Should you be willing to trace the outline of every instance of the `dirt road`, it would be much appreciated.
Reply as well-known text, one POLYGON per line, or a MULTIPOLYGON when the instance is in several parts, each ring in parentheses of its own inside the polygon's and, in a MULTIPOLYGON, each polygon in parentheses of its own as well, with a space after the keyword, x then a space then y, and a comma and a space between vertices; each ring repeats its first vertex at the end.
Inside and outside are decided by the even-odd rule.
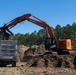
POLYGON ((76 75, 76 70, 75 69, 67 68, 54 68, 46 67, 48 68, 44 67, 28 67, 24 61, 24 63, 22 62, 18 62, 17 65, 17 67, 11 67, 11 65, 6 67, 0 67, 0 75, 76 75))

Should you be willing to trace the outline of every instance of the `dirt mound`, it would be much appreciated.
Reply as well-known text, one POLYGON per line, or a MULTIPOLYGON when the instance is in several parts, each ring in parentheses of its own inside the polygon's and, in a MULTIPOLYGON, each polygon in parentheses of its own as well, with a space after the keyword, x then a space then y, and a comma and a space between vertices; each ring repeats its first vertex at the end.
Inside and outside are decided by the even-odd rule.
POLYGON ((75 65, 76 61, 74 60, 74 56, 68 55, 59 55, 53 56, 52 54, 45 50, 44 46, 42 45, 39 46, 35 45, 30 47, 29 46, 26 50, 23 46, 21 47, 20 45, 19 54, 20 60, 26 62, 29 67, 55 67, 53 68, 57 67, 68 68, 74 68, 76 64, 75 65), (44 54, 45 52, 46 54, 44 54), (22 51, 22 49, 23 49, 23 50, 22 51), (46 53, 46 52, 47 52, 48 53, 46 53))
POLYGON ((46 58, 42 56, 34 56, 27 62, 28 66, 33 67, 54 67, 54 65, 56 58, 55 57, 51 57, 52 59, 51 60, 48 58, 46 58))
POLYGON ((28 62, 27 61, 33 56, 36 56, 41 55, 46 52, 47 52, 44 47, 44 45, 39 45, 41 46, 33 45, 35 46, 30 46, 32 47, 28 48, 29 49, 24 52, 23 62, 24 61, 28 62))
POLYGON ((59 58, 59 56, 45 55, 42 56, 40 55, 36 56, 31 56, 31 58, 27 61, 27 65, 31 67, 52 67, 50 68, 55 67, 53 68, 57 67, 68 68, 74 68, 74 64, 73 63, 74 61, 72 55, 70 59, 70 56, 67 56, 65 59, 65 56, 60 56, 59 58))
POLYGON ((35 46, 31 46, 27 51, 26 50, 24 54, 25 56, 28 55, 26 56, 31 55, 37 55, 42 54, 47 51, 45 50, 44 45, 39 45, 41 46, 33 45, 35 46))
POLYGON ((17 61, 23 61, 24 53, 24 52, 28 50, 29 47, 28 46, 20 45, 19 44, 18 48, 17 52, 18 50, 17 55, 17 61))

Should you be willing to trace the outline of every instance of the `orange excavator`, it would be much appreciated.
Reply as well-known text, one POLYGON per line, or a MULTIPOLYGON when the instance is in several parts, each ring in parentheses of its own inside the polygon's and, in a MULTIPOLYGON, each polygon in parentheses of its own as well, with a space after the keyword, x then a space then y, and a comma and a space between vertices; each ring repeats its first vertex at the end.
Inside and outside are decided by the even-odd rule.
POLYGON ((51 27, 45 22, 34 16, 30 14, 25 14, 23 15, 18 17, 10 21, 9 23, 3 25, 5 26, 1 27, 0 28, 0 36, 3 40, 7 39, 5 40, 9 40, 11 35, 13 35, 13 33, 8 29, 14 27, 15 26, 19 23, 26 20, 35 24, 47 30, 47 34, 48 34, 47 38, 45 38, 45 44, 44 42, 45 49, 53 52, 54 51, 59 53, 59 54, 63 53, 64 50, 70 52, 72 50, 71 41, 70 39, 62 39, 56 40, 54 33, 51 27), (32 16, 33 18, 34 19, 31 18, 32 16))

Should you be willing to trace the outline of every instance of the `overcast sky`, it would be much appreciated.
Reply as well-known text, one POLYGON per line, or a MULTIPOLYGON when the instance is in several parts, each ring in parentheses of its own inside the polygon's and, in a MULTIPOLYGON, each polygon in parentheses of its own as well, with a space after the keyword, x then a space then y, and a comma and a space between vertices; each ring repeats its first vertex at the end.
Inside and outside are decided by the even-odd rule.
MULTIPOLYGON (((4 23, 8 23, 9 22, 15 18, 21 16, 21 15, 30 13, 35 16, 46 22, 51 26, 54 27, 58 24, 61 24, 59 25, 64 26, 68 24, 73 24, 71 23, 76 22, 76 0, 0 0, 0 26, 3 26, 4 23)), ((15 34, 18 33, 18 32, 23 34, 24 32, 24 34, 29 32, 30 33, 31 33, 36 30, 37 32, 39 29, 43 29, 42 28, 34 24, 27 21, 24 22, 19 24, 18 24, 10 30, 15 34)))

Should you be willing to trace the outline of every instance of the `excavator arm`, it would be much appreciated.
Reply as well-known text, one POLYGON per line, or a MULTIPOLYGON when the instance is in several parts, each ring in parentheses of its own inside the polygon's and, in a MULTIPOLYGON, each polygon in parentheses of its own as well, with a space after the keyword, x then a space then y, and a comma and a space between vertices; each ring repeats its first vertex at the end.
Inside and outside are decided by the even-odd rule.
POLYGON ((30 14, 24 14, 24 15, 16 18, 11 21, 7 24, 6 25, 5 27, 7 28, 11 28, 18 24, 19 23, 23 21, 28 20, 26 19, 32 15, 30 14))
POLYGON ((50 48, 50 46, 56 44, 56 42, 54 34, 52 28, 45 22, 36 17, 31 15, 32 14, 25 14, 23 15, 18 17, 10 21, 9 23, 5 24, 4 25, 4 26, 0 28, 1 32, 0 35, 2 32, 3 37, 4 37, 8 38, 9 38, 9 35, 12 35, 14 34, 8 29, 14 27, 16 25, 21 22, 26 20, 35 24, 47 30, 48 37, 46 38, 45 42, 45 46, 48 50, 47 46, 48 47, 50 48), (11 34, 9 34, 6 32, 7 31, 11 34), (32 16, 33 18, 34 19, 31 18, 32 16), (8 35, 8 37, 7 37, 7 33, 8 35), (48 41, 49 41, 49 42, 48 43, 48 41), (48 44, 49 43, 51 44, 48 44))
POLYGON ((35 19, 33 19, 29 17, 28 16, 27 20, 43 28, 47 30, 47 34, 48 36, 49 37, 45 38, 44 45, 45 45, 45 49, 48 50, 55 49, 56 47, 56 39, 54 35, 54 33, 51 27, 45 22, 34 16, 31 16, 35 19))
POLYGON ((55 37, 52 29, 47 23, 34 16, 31 16, 35 19, 33 19, 29 17, 28 16, 27 20, 43 28, 47 30, 48 37, 54 38, 55 37))
POLYGON ((8 23, 3 25, 4 26, 0 27, 0 38, 4 40, 5 38, 6 40, 10 39, 10 37, 9 39, 10 35, 14 35, 13 34, 9 29, 13 27, 19 23, 27 19, 27 17, 30 17, 32 15, 30 14, 25 14, 12 20, 8 23))
POLYGON ((10 21, 9 23, 5 24, 4 23, 4 27, 5 29, 14 27, 16 25, 21 22, 26 20, 35 24, 47 30, 49 37, 53 37, 51 38, 55 37, 52 29, 47 23, 34 16, 30 15, 32 14, 24 14, 24 15, 16 18, 10 21), (31 17, 33 17, 33 19, 29 17, 33 16, 31 17))

